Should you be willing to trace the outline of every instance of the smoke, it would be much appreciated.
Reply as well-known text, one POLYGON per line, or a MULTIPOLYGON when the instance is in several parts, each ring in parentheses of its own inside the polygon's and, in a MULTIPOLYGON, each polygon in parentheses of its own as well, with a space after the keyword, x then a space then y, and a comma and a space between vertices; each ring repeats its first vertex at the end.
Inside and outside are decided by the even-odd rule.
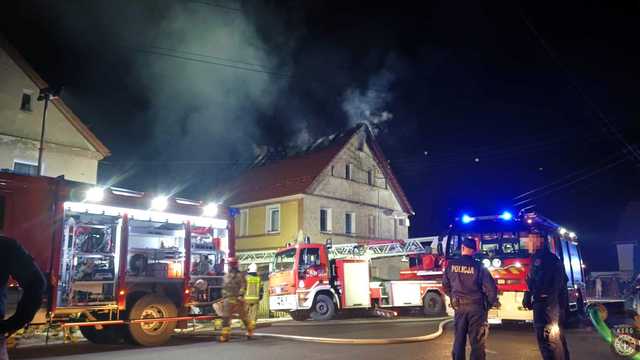
POLYGON ((393 97, 391 90, 391 86, 396 76, 386 67, 369 79, 367 88, 364 90, 352 87, 346 90, 342 98, 342 108, 348 116, 348 122, 349 126, 354 126, 360 123, 366 123, 372 130, 376 134, 383 129, 384 124, 393 119, 394 115, 387 108, 393 97))

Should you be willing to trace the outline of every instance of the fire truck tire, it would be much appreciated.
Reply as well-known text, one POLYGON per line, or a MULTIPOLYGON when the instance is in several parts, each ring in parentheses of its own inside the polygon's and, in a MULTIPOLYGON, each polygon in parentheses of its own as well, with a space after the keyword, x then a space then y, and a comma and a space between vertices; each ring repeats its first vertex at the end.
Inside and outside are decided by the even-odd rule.
POLYGON ((443 314, 445 310, 444 302, 440 294, 433 292, 427 292, 423 299, 423 314, 426 316, 439 316, 443 314))
MULTIPOLYGON (((154 322, 150 323, 133 323, 128 325, 128 333, 127 339, 131 342, 143 346, 157 346, 166 343, 172 335, 176 326, 176 322, 154 322)), ((177 317, 177 312, 176 307, 171 300, 164 296, 155 294, 147 294, 138 299, 128 313, 128 320, 173 317, 177 317)))
POLYGON ((332 299, 328 296, 323 294, 319 294, 316 298, 310 315, 313 320, 320 321, 326 321, 330 320, 334 317, 336 312, 336 308, 335 304, 332 299))
MULTIPOLYGON (((79 328, 82 335, 90 342, 96 344, 105 344, 107 345, 118 344, 122 342, 124 338, 124 330, 123 326, 115 325, 111 325, 109 326, 105 326, 101 329, 97 329, 94 327, 81 327, 79 328)), ((104 316, 100 314, 95 315, 97 321, 109 320, 109 316, 104 316)))
POLYGON ((289 313, 293 320, 298 321, 304 321, 309 319, 310 315, 308 311, 300 310, 295 310, 297 311, 292 311, 289 313))

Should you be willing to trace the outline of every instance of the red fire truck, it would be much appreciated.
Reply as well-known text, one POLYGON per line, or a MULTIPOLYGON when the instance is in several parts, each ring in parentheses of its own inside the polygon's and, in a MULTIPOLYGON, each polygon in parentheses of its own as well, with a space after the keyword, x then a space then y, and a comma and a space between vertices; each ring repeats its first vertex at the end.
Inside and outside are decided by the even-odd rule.
MULTIPOLYGON (((445 310, 441 284, 441 277, 432 279, 423 279, 407 276, 404 280, 392 281, 370 281, 369 261, 358 256, 352 256, 344 258, 330 258, 331 247, 320 244, 303 243, 291 246, 278 251, 275 256, 269 280, 270 302, 270 309, 274 311, 288 311, 295 320, 305 320, 310 317, 315 320, 330 320, 340 311, 375 308, 384 309, 400 309, 407 308, 420 309, 427 315, 436 315, 443 314, 445 310)), ((360 254, 365 255, 365 248, 360 254)))
MULTIPOLYGON (((7 236, 17 239, 31 254, 48 279, 48 289, 43 307, 34 318, 32 325, 62 324, 66 326, 79 326, 82 333, 89 341, 96 343, 112 343, 127 339, 144 346, 158 345, 168 340, 179 321, 211 313, 211 303, 221 296, 224 257, 234 251, 233 223, 228 211, 216 205, 172 197, 159 196, 111 187, 96 187, 59 178, 28 176, 0 172, 0 231, 7 236)), ((10 297, 15 305, 20 290, 13 286, 10 297)))
POLYGON ((526 277, 530 267, 531 247, 531 237, 538 237, 543 239, 545 245, 562 260, 568 281, 568 301, 570 314, 577 314, 584 310, 585 298, 586 294, 582 259, 578 246, 576 234, 535 213, 525 213, 515 216, 506 211, 499 215, 491 216, 473 216, 466 214, 455 220, 444 239, 443 246, 447 260, 460 256, 460 242, 465 237, 475 238, 478 244, 477 258, 489 269, 497 283, 501 308, 490 310, 489 316, 492 323, 507 320, 532 321, 532 312, 521 307, 524 293, 527 289, 526 277))

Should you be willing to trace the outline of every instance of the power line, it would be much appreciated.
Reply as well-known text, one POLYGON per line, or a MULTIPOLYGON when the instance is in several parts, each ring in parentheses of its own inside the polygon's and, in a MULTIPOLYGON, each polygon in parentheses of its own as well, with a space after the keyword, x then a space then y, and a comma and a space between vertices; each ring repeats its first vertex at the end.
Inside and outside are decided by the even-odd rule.
POLYGON ((272 71, 269 71, 252 68, 236 65, 228 64, 212 61, 200 59, 193 58, 191 57, 172 54, 146 49, 122 45, 122 47, 127 48, 131 50, 143 53, 173 58, 188 61, 218 66, 230 68, 257 73, 261 73, 271 75, 277 77, 287 78, 291 78, 291 75, 272 71))
POLYGON ((243 12, 243 10, 239 8, 235 8, 227 6, 214 3, 206 2, 206 1, 186 0, 186 2, 188 2, 196 4, 204 5, 212 7, 220 8, 231 11, 239 12, 243 12))
POLYGON ((574 89, 583 100, 606 126, 609 130, 631 153, 636 160, 640 162, 640 152, 628 143, 624 137, 613 123, 595 103, 590 98, 582 89, 577 82, 570 76, 566 66, 560 60, 557 54, 546 41, 526 16, 523 9, 521 7, 520 15, 523 21, 531 32, 539 42, 548 55, 565 73, 570 87, 574 89))
POLYGON ((269 69, 270 67, 261 64, 255 63, 250 62, 242 60, 232 59, 201 53, 182 50, 176 49, 157 46, 148 46, 149 48, 179 53, 189 55, 201 57, 214 59, 223 61, 251 66, 257 67, 265 69, 269 69))

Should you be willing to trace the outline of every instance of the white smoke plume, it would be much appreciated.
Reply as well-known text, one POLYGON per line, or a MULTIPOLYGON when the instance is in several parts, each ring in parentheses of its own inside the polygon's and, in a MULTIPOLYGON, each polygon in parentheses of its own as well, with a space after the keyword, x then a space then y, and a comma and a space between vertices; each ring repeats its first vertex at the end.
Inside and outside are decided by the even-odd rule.
POLYGON ((380 130, 383 124, 393 119, 393 115, 390 111, 386 109, 393 97, 390 87, 395 79, 395 75, 392 72, 385 68, 370 78, 366 89, 350 88, 346 90, 343 96, 342 107, 348 117, 350 127, 354 126, 360 123, 366 123, 376 135, 380 130))

